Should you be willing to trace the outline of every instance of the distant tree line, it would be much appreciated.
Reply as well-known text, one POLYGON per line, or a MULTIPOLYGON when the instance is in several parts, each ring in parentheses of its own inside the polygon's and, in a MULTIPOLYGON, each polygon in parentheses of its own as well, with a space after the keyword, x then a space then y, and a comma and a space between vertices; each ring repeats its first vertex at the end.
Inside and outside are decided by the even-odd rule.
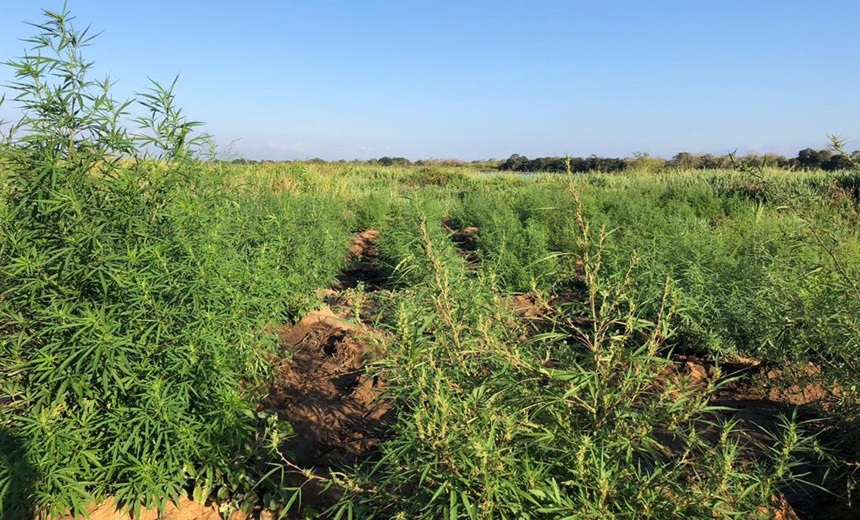
POLYGON ((280 163, 299 162, 311 164, 354 164, 378 166, 393 166, 397 167, 420 166, 441 166, 452 167, 482 164, 480 165, 488 164, 494 168, 498 166, 498 161, 494 159, 487 161, 476 161, 468 162, 457 159, 425 159, 413 161, 403 157, 394 157, 384 156, 379 158, 346 160, 344 159, 328 161, 321 158, 316 158, 294 161, 254 160, 243 158, 236 158, 228 161, 233 164, 267 164, 280 163))
POLYGON ((502 171, 527 172, 566 172, 568 159, 572 173, 597 172, 613 173, 631 169, 726 169, 772 167, 799 170, 821 169, 827 171, 833 171, 852 168, 852 160, 855 164, 860 163, 860 150, 853 152, 850 158, 830 150, 817 150, 807 148, 798 152, 797 157, 791 158, 776 154, 748 154, 740 157, 733 154, 718 155, 681 152, 669 159, 656 158, 644 153, 636 153, 633 157, 623 158, 610 158, 591 156, 586 158, 576 157, 544 157, 532 159, 516 154, 499 163, 498 169, 502 171))
MULTIPOLYGON (((542 157, 531 159, 515 153, 505 160, 493 159, 467 162, 455 159, 421 159, 413 162, 406 158, 385 156, 366 160, 345 160, 329 161, 319 158, 307 159, 301 162, 316 164, 334 163, 400 167, 419 166, 443 166, 447 167, 470 166, 478 168, 515 172, 537 172, 566 173, 568 160, 573 173, 597 172, 612 173, 628 170, 693 169, 743 169, 769 167, 797 170, 818 170, 833 171, 853 168, 852 161, 856 164, 860 163, 860 150, 853 152, 850 156, 827 149, 818 150, 807 148, 799 151, 796 157, 790 158, 776 154, 749 154, 742 156, 731 154, 718 155, 681 152, 669 159, 653 157, 646 153, 636 152, 632 157, 620 158, 601 157, 594 155, 587 157, 542 157)), ((260 164, 279 162, 268 160, 259 161, 237 158, 229 162, 237 164, 260 164)))
POLYGON ((593 171, 599 171, 609 173, 623 171, 629 166, 626 159, 591 156, 586 158, 576 157, 565 158, 561 157, 547 157, 531 159, 515 154, 499 164, 498 169, 502 171, 533 172, 566 172, 568 159, 571 171, 575 173, 581 173, 593 171))

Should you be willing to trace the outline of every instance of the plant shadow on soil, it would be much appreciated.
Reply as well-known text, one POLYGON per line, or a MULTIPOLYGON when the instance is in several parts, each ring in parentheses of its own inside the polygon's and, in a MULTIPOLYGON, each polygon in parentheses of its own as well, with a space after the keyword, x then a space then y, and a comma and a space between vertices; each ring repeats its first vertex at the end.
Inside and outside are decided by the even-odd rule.
POLYGON ((444 228, 461 256, 465 259, 467 266, 474 267, 480 261, 480 257, 478 253, 478 244, 477 239, 480 229, 474 226, 462 228, 455 220, 448 219, 443 224, 444 228))
MULTIPOLYGON (((337 471, 373 457, 378 444, 384 440, 394 413, 390 403, 379 397, 385 382, 366 372, 365 365, 379 356, 372 345, 380 333, 369 326, 351 323, 327 306, 308 313, 297 324, 282 327, 278 332, 284 352, 284 357, 276 361, 275 379, 265 406, 278 412, 279 417, 292 425, 294 434, 280 447, 286 457, 298 466, 312 470, 318 476, 325 478, 333 471, 337 471)), ((336 302, 341 292, 359 287, 369 292, 384 288, 386 277, 375 261, 378 255, 372 244, 380 232, 368 230, 355 235, 348 265, 329 292, 328 302, 336 302)), ((340 498, 342 490, 326 487, 322 481, 300 481, 305 478, 296 474, 296 485, 303 485, 302 507, 316 511, 325 510, 340 498)))
MULTIPOLYGON (((0 511, 4 520, 23 520, 32 517, 33 504, 30 502, 35 484, 40 479, 36 470, 29 462, 27 455, 28 450, 25 441, 4 427, 0 427, 0 466, 8 480, 0 486, 0 511)), ((0 407, 5 405, 0 401, 0 407)))
POLYGON ((377 398, 383 382, 365 373, 364 366, 371 357, 359 327, 348 324, 328 308, 307 314, 298 324, 280 331, 281 341, 290 355, 280 363, 270 398, 270 404, 292 424, 295 434, 284 446, 293 462, 306 467, 335 467, 351 464, 374 448, 382 438, 391 409, 385 402, 377 398))
MULTIPOLYGON (((800 374, 791 386, 779 382, 787 377, 783 370, 768 367, 761 364, 750 366, 748 362, 723 364, 723 369, 727 374, 749 372, 749 377, 741 379, 717 393, 710 404, 730 409, 724 415, 739 421, 754 437, 758 431, 762 440, 766 437, 761 430, 776 433, 780 425, 779 416, 790 417, 794 412, 799 421, 809 421, 805 428, 809 432, 825 431, 830 424, 831 410, 839 396, 839 389, 825 387, 816 377, 820 371, 810 363, 800 374)), ((800 518, 807 520, 846 520, 860 518, 860 510, 855 502, 860 496, 845 496, 845 476, 830 475, 825 464, 806 464, 794 470, 799 473, 809 473, 803 478, 811 484, 792 487, 783 491, 785 498, 800 518)), ((841 440, 829 438, 833 431, 847 431, 844 426, 826 432, 819 440, 837 450, 841 440)))
MULTIPOLYGON (((801 374, 791 376, 795 384, 787 386, 780 382, 786 375, 783 370, 772 368, 756 360, 739 358, 718 365, 695 355, 673 354, 672 363, 664 372, 663 377, 687 376, 693 386, 704 389, 717 378, 729 378, 729 383, 717 389, 709 404, 721 410, 715 413, 715 418, 737 421, 749 440, 762 448, 773 446, 773 436, 781 427, 780 417, 791 417, 794 412, 799 421, 809 421, 807 428, 821 426, 829 416, 828 409, 839 395, 838 389, 826 388, 816 378, 820 371, 811 363, 800 370, 801 374)), ((846 481, 844 476, 831 476, 825 464, 815 464, 810 461, 792 471, 807 474, 804 478, 809 484, 800 484, 783 490, 782 510, 776 518, 806 520, 853 520, 860 517, 857 505, 844 492, 846 481)), ((825 437, 821 439, 825 444, 834 444, 825 437)))
POLYGON ((368 291, 374 291, 383 288, 387 279, 384 271, 377 262, 379 254, 375 247, 374 243, 380 232, 374 229, 369 229, 356 234, 353 239, 353 244, 350 250, 349 262, 345 270, 341 273, 332 289, 336 292, 355 288, 361 285, 368 291))

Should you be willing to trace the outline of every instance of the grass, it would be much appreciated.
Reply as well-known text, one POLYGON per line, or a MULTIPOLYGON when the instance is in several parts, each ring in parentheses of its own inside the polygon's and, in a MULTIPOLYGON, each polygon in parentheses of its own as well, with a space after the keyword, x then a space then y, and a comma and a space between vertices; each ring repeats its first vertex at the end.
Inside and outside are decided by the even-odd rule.
POLYGON ((162 507, 184 495, 219 501, 223 509, 295 515, 307 488, 295 480, 323 481, 341 492, 325 514, 335 518, 654 518, 771 517, 783 494, 798 486, 835 485, 816 468, 824 468, 850 485, 860 457, 859 429, 860 355, 860 174, 769 170, 518 176, 439 166, 406 168, 302 163, 239 165, 198 160, 203 143, 173 101, 173 86, 157 84, 130 103, 114 101, 104 83, 91 81, 81 51, 89 36, 73 28, 68 13, 47 13, 29 55, 11 63, 17 78, 12 88, 25 113, 15 133, 0 146, 0 517, 53 517, 113 496, 126 508, 162 507), (384 338, 381 358, 367 368, 382 380, 397 417, 373 457, 323 473, 297 467, 279 449, 291 420, 265 408, 273 361, 282 355, 272 330, 323 304, 319 290, 332 286, 346 266, 352 233, 379 229, 374 261, 385 275, 383 290, 365 294, 363 284, 348 293, 353 321, 362 321, 362 301, 376 302, 374 325, 384 338), (826 402, 776 410, 759 429, 715 403, 747 376, 721 374, 720 365, 749 357, 782 374, 770 384, 787 393, 804 377, 827 392, 826 402), (717 366, 704 382, 676 368, 691 356, 717 366), (472 228, 469 252, 451 238, 452 230, 472 228), (128 122, 126 113, 137 102, 150 116, 128 122), (536 316, 517 311, 515 303, 525 296, 536 316))

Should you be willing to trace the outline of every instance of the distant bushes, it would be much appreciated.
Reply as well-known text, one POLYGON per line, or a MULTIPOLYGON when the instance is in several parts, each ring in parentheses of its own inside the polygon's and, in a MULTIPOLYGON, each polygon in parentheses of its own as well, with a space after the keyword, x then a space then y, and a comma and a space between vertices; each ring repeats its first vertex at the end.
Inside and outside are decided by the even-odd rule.
MULTIPOLYGON (((733 154, 716 155, 681 152, 668 159, 653 157, 646 153, 638 152, 629 157, 619 158, 593 156, 585 157, 540 157, 531 159, 516 153, 504 160, 489 159, 468 162, 455 159, 425 159, 414 161, 401 157, 384 157, 361 160, 357 159, 332 161, 316 158, 294 162, 298 164, 324 165, 329 164, 344 164, 401 168, 420 167, 472 168, 481 171, 496 170, 506 172, 539 173, 565 173, 569 170, 573 173, 616 173, 626 171, 713 170, 735 170, 744 171, 768 168, 792 170, 821 170, 828 171, 851 170, 860 160, 860 150, 848 154, 841 150, 831 149, 816 150, 808 148, 798 152, 797 156, 793 158, 771 153, 761 155, 752 153, 741 156, 733 154)), ((271 160, 257 161, 240 158, 231 162, 242 165, 279 163, 271 160)))

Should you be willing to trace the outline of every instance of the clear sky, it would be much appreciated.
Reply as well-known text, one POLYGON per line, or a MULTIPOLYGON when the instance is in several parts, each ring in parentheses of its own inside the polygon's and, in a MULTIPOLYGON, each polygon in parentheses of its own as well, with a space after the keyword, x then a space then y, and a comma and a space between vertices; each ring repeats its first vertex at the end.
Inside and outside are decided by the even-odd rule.
MULTIPOLYGON (((860 148, 860 2, 853 0, 818 2, 791 0, 518 0, 168 0, 68 0, 78 25, 104 31, 86 55, 97 62, 97 75, 111 74, 121 98, 147 87, 147 76, 168 82, 179 73, 178 101, 191 119, 201 120, 222 145, 235 140, 234 152, 245 157, 275 159, 307 158, 344 159, 391 156, 474 159, 520 155, 628 156, 637 151, 668 157, 678 152, 773 151, 793 156, 801 147, 825 147, 828 133, 848 138, 850 149, 860 148)), ((18 39, 34 34, 24 21, 41 21, 41 7, 60 10, 61 0, 0 0, 0 59, 20 56, 25 46, 18 39)), ((10 81, 10 70, 3 68, 0 81, 10 81)))

